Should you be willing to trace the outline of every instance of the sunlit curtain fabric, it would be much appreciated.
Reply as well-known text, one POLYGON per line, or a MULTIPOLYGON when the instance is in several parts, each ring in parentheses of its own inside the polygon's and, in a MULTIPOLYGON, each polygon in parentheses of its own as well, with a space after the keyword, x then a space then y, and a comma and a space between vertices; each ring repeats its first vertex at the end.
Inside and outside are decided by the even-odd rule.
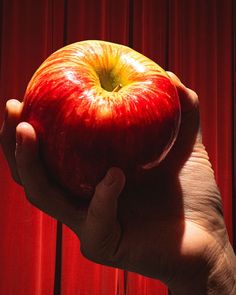
MULTIPOLYGON (((128 45, 148 56, 167 70, 175 72, 186 85, 199 94, 203 135, 222 195, 226 225, 232 242, 235 237, 235 201, 232 194, 235 189, 234 169, 235 133, 235 90, 235 0, 217 1, 211 0, 74 0, 0 0, 0 122, 3 120, 6 99, 15 98, 22 100, 27 83, 36 69, 49 54, 66 44, 87 39, 101 39, 128 45)), ((79 242, 75 235, 67 228, 33 207, 25 200, 23 189, 13 182, 2 153, 0 155, 0 294, 9 295, 49 295, 53 294, 72 295, 168 295, 168 289, 160 282, 135 274, 95 264, 82 257, 79 242)))

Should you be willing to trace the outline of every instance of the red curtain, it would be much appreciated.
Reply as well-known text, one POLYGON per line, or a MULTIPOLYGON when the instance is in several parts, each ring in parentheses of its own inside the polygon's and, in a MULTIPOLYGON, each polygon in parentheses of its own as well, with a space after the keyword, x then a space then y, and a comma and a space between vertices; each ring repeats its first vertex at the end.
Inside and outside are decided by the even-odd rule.
MULTIPOLYGON (((0 73, 0 121, 2 122, 6 99, 12 98, 22 99, 27 84, 34 71, 49 54, 66 44, 87 39, 101 39, 128 45, 148 56, 163 67, 176 73, 186 85, 194 89, 199 94, 204 142, 208 150, 222 195, 225 219, 231 242, 235 237, 236 226, 232 224, 236 214, 236 203, 233 199, 233 189, 235 189, 233 154, 235 147, 235 122, 235 103, 233 99, 235 95, 235 7, 234 0, 118 0, 43 0, 39 1, 25 0, 1 0, 0 5, 0 52, 1 56, 0 73)), ((82 257, 79 250, 79 241, 70 230, 31 206, 25 199, 23 190, 12 181, 7 165, 1 153, 0 155, 0 234, 1 238, 0 249, 0 294, 9 295, 49 295, 53 294, 74 295, 133 295, 168 294, 167 288, 159 281, 148 279, 139 275, 95 264, 82 257)))

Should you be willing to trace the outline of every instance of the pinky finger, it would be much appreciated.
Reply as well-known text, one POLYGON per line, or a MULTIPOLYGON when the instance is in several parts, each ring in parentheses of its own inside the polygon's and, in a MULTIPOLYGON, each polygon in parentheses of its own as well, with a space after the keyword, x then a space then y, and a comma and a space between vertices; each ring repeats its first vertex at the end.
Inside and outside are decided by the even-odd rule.
POLYGON ((21 184, 21 182, 18 174, 16 162, 15 157, 16 132, 16 127, 20 120, 20 116, 22 107, 22 105, 19 101, 15 99, 12 99, 6 102, 5 119, 1 128, 0 135, 0 140, 3 152, 7 161, 13 178, 17 183, 21 184))
POLYGON ((23 122, 16 127, 16 137, 17 141, 16 148, 16 160, 19 173, 22 183, 24 187, 27 199, 35 206, 39 209, 70 227, 72 230, 77 231, 78 227, 85 217, 85 211, 81 208, 76 207, 69 201, 69 197, 50 179, 43 165, 39 155, 38 141, 36 133, 33 127, 29 123, 23 122))

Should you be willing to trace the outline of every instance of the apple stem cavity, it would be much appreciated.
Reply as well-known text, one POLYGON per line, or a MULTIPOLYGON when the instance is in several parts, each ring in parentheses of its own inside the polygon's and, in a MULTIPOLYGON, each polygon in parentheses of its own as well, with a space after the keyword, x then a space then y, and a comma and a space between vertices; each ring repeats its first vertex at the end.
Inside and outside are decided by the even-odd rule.
POLYGON ((123 85, 119 84, 111 91, 113 92, 117 92, 123 87, 121 86, 123 85))

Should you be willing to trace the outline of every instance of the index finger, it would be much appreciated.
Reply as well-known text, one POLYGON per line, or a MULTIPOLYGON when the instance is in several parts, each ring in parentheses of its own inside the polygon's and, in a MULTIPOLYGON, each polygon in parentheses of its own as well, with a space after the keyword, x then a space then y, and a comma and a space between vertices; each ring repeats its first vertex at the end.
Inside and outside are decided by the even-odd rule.
POLYGON ((176 87, 177 88, 180 100, 182 112, 187 112, 192 111, 198 109, 199 105, 198 95, 191 89, 186 87, 181 81, 173 72, 167 71, 167 73, 170 78, 176 87))

